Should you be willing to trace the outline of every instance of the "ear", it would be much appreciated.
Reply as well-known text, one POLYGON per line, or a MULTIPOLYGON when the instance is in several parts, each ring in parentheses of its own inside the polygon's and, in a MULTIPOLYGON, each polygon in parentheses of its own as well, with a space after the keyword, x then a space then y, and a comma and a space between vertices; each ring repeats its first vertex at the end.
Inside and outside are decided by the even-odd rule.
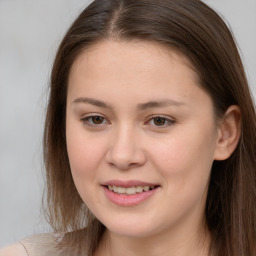
POLYGON ((214 157, 214 160, 224 160, 230 157, 231 155, 234 151, 239 141, 240 136, 241 132, 241 113, 240 108, 236 105, 231 105, 227 110, 218 127, 218 135, 214 157))

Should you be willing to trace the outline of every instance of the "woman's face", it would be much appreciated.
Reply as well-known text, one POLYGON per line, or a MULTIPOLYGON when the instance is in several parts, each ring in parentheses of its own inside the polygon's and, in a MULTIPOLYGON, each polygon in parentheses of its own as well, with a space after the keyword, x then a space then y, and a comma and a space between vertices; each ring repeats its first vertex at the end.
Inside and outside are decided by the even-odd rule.
POLYGON ((168 232, 175 234, 198 231, 202 224, 211 166, 215 156, 218 131, 211 99, 207 93, 198 86, 196 73, 190 68, 188 60, 180 55, 159 45, 147 42, 123 42, 103 41, 83 53, 75 60, 70 73, 68 87, 66 123, 67 147, 73 179, 81 198, 93 213, 112 233, 132 237, 144 237, 168 232))

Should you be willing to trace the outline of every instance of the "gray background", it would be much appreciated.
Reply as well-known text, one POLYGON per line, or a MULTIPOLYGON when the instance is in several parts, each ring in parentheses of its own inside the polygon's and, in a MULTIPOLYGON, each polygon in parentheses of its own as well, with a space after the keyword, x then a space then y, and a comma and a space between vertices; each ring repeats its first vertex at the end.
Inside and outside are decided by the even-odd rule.
MULTIPOLYGON (((31 234, 50 231, 49 227, 44 220, 41 211, 41 202, 44 180, 42 172, 43 168, 42 159, 42 137, 44 116, 47 98, 47 89, 51 66, 56 49, 65 31, 73 20, 89 1, 75 0, 0 0, 0 247, 16 241, 31 234)), ((212 6, 221 14, 230 25, 240 47, 242 56, 253 92, 256 96, 256 0, 209 0, 205 1, 212 6)))

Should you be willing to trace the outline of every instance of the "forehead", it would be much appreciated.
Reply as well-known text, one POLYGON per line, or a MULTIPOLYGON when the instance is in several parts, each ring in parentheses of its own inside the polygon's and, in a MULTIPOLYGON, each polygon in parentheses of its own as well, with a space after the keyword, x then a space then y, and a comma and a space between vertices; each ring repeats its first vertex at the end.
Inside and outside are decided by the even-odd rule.
POLYGON ((97 44, 86 50, 78 56, 73 65, 70 73, 67 98, 68 105, 82 98, 89 98, 95 100, 101 101, 123 113, 130 109, 135 109, 142 104, 150 102, 160 102, 164 101, 181 102, 190 109, 195 112, 202 113, 204 106, 209 106, 210 111, 212 111, 212 102, 210 96, 201 87, 198 82, 197 74, 191 67, 189 60, 181 54, 162 45, 145 42, 121 42, 105 41, 97 44))
POLYGON ((82 71, 93 75, 96 71, 98 76, 101 71, 105 73, 121 72, 127 75, 131 72, 131 76, 140 71, 141 75, 152 72, 152 70, 158 71, 159 75, 163 75, 161 71, 163 71, 163 66, 168 66, 178 71, 176 63, 179 63, 183 65, 187 68, 187 76, 190 72, 190 78, 198 83, 199 79, 194 67, 187 57, 175 49, 163 45, 159 43, 146 41, 119 41, 107 40, 98 42, 81 52, 75 60, 70 71, 70 76, 78 75, 78 71, 82 71))
POLYGON ((183 55, 176 51, 156 43, 140 41, 125 42, 107 41, 102 41, 85 50, 77 57, 72 66, 68 83, 68 100, 83 97, 96 97, 117 102, 118 97, 120 99, 118 104, 123 105, 123 97, 132 99, 128 103, 137 101, 138 103, 163 99, 170 96, 174 100, 180 102, 187 100, 188 104, 200 95, 204 96, 205 92, 199 85, 197 73, 193 69, 193 67, 188 59, 183 55))

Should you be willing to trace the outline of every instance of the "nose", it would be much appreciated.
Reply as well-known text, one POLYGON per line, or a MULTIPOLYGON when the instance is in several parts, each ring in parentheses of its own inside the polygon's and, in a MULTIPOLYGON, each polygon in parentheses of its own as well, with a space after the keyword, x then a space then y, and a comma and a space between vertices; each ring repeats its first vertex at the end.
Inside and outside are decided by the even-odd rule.
POLYGON ((111 142, 106 155, 106 159, 108 163, 112 165, 121 170, 125 170, 134 167, 138 167, 144 165, 146 161, 146 154, 142 144, 140 141, 138 134, 132 129, 127 128, 123 128, 118 130, 115 134, 112 134, 111 142))

